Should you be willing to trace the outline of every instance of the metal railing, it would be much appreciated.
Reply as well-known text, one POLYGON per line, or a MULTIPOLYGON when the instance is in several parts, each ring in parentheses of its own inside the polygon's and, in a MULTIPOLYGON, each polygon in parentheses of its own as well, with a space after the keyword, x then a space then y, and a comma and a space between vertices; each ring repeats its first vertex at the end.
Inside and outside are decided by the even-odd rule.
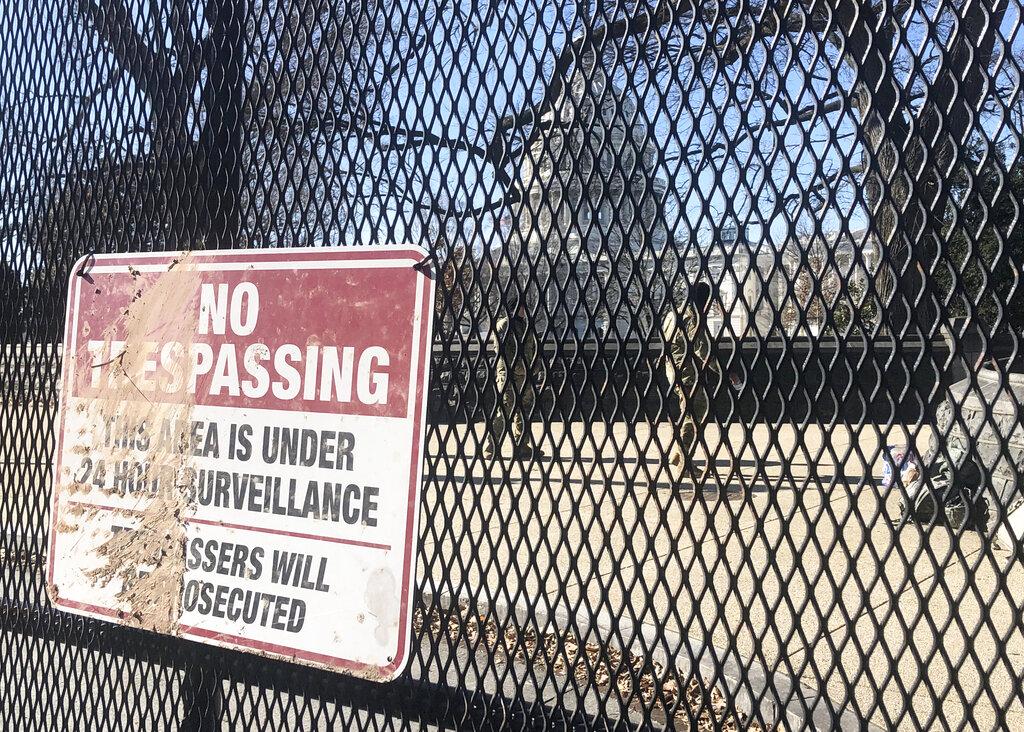
POLYGON ((1024 178, 1020 0, 697 2, 682 0, 421 3, 284 0, 24 0, 0 10, 0 699, 2 729, 394 729, 429 723, 449 727, 1015 729, 1024 726, 1021 516, 1021 365, 1024 178), (385 686, 62 614, 48 604, 43 572, 66 286, 73 261, 86 252, 405 243, 425 245, 438 286, 416 585, 413 662, 401 678, 385 686), (529 363, 490 338, 491 324, 523 307, 523 335, 542 345, 529 363), (498 410, 523 416, 524 434, 493 434, 498 410), (484 458, 486 438, 500 442, 496 457, 484 458), (500 363, 514 376, 495 382, 500 363))

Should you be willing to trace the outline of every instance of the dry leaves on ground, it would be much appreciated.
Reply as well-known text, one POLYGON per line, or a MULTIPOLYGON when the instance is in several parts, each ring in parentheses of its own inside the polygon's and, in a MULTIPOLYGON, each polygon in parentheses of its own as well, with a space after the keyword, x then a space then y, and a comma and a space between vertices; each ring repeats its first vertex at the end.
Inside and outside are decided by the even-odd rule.
POLYGON ((644 710, 671 717, 677 729, 762 730, 760 724, 748 722, 746 716, 733 709, 721 691, 697 678, 670 671, 658 663, 604 644, 589 642, 582 645, 573 633, 546 633, 539 638, 533 628, 517 629, 512 619, 502 627, 491 614, 474 612, 467 603, 461 602, 457 607, 443 611, 435 606, 427 616, 418 608, 413 622, 415 633, 426 633, 430 640, 467 645, 471 650, 488 652, 495 664, 506 663, 510 656, 517 662, 539 669, 548 668, 552 674, 563 676, 571 674, 580 690, 594 686, 603 694, 617 695, 623 704, 635 710, 644 710), (680 694, 681 683, 686 689, 680 694))

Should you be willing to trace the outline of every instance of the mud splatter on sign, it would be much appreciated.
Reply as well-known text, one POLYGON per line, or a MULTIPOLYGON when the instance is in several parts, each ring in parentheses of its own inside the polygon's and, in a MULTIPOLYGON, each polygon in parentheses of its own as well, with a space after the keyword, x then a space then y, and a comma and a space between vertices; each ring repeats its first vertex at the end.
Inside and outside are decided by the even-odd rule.
MULTIPOLYGON (((109 359, 87 363, 89 370, 107 370, 106 378, 100 380, 99 393, 90 414, 92 428, 89 443, 77 445, 79 455, 100 449, 111 472, 134 459, 139 446, 139 435, 147 435, 163 424, 189 424, 195 399, 185 392, 177 403, 154 400, 139 388, 147 374, 152 342, 178 342, 187 350, 192 342, 201 276, 191 264, 192 253, 185 253, 173 268, 144 277, 135 267, 129 267, 133 289, 128 307, 103 328, 102 352, 110 355, 109 359), (130 425, 128 439, 122 434, 112 438, 107 434, 113 425, 130 425)), ((116 516, 133 522, 132 528, 123 528, 98 544, 95 551, 102 563, 86 574, 100 586, 115 586, 117 599, 123 603, 128 621, 159 632, 172 633, 178 621, 184 569, 185 517, 189 502, 188 486, 173 480, 158 483, 155 491, 142 491, 128 507, 110 509, 116 516)), ((159 464, 163 473, 179 473, 188 465, 188 456, 170 444, 149 446, 150 461, 140 462, 133 480, 138 484, 155 484, 154 466, 159 464)), ((118 491, 112 483, 96 486, 99 494, 110 495, 118 491)), ((85 336, 93 330, 89 320, 82 325, 85 336)), ((87 486, 72 484, 74 493, 87 486)))

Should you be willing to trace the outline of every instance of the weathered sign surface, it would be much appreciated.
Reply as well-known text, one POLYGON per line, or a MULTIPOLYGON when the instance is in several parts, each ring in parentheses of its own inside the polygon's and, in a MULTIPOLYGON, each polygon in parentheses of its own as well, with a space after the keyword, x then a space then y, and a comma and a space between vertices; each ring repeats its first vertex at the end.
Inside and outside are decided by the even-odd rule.
POLYGON ((408 652, 433 291, 431 279, 412 267, 425 255, 416 247, 388 247, 105 255, 78 264, 70 283, 49 544, 48 593, 55 606, 71 612, 386 681, 402 671, 408 652))

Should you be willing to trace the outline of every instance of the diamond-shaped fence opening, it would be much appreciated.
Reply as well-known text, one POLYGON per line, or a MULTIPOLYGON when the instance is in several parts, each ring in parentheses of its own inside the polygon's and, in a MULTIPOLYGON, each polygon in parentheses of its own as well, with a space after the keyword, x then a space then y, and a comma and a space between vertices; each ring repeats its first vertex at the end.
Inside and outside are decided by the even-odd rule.
POLYGON ((698 2, 683 0, 415 3, 284 0, 19 0, 0 10, 0 595, 0 725, 5 729, 391 729, 420 727, 1023 729, 1024 397, 1024 189, 1021 3, 1017 0, 698 2), (397 681, 378 685, 63 614, 48 603, 44 570, 67 281, 84 253, 409 243, 427 247, 437 284, 410 665, 397 681))

